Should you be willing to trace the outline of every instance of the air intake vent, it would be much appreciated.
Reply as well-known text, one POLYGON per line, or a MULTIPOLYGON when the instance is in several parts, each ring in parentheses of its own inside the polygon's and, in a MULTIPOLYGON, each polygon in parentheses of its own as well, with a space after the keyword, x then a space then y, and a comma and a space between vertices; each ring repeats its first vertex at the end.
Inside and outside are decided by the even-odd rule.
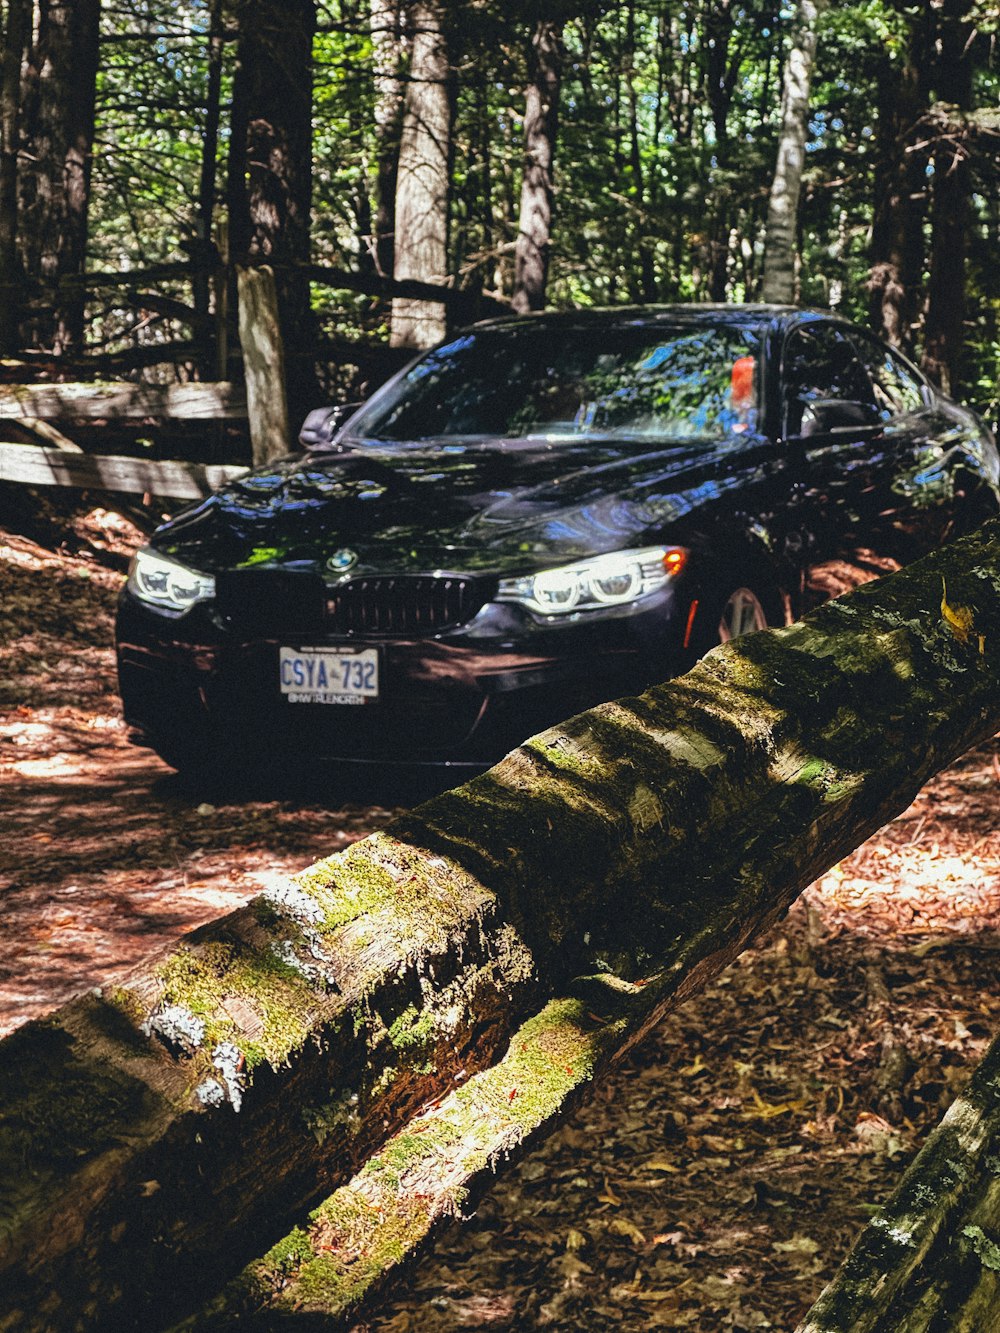
POLYGON ((216 577, 216 602, 218 613, 232 630, 251 636, 271 636, 320 634, 324 628, 326 605, 326 588, 320 575, 292 570, 252 569, 225 571, 216 577))
POLYGON ((489 583, 482 580, 447 575, 357 576, 329 591, 327 605, 328 629, 337 632, 379 637, 424 636, 463 624, 472 619, 489 598, 493 589, 489 583))

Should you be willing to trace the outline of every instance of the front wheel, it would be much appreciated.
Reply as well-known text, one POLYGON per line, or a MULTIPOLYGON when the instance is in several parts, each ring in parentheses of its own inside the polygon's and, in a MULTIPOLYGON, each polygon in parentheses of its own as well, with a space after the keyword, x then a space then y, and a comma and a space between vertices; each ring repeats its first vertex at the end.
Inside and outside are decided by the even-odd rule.
POLYGON ((684 645, 690 653, 691 664, 715 647, 754 632, 786 623, 783 600, 776 587, 763 577, 754 579, 753 584, 738 582, 738 575, 727 579, 719 578, 711 590, 706 590, 692 606, 689 616, 689 634, 684 645))
POLYGON ((725 643, 749 633, 768 628, 768 616, 761 599, 754 591, 746 587, 741 587, 734 590, 723 603, 717 627, 718 642, 725 643))

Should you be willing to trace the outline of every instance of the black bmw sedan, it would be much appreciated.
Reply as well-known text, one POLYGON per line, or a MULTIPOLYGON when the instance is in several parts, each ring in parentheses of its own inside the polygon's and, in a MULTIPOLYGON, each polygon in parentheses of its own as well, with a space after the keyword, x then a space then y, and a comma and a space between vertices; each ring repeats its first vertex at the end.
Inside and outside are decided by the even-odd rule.
POLYGON ((304 452, 251 472, 161 526, 135 560, 118 608, 118 664, 125 717, 138 739, 180 769, 245 755, 485 765, 528 735, 597 702, 630 693, 680 672, 717 642, 794 617, 807 609, 818 569, 863 550, 875 562, 905 561, 997 512, 1000 466, 995 442, 973 414, 937 393, 909 362, 862 330, 825 314, 768 306, 681 306, 532 316, 479 324, 415 360, 352 415, 331 409, 311 414, 303 430, 304 452))

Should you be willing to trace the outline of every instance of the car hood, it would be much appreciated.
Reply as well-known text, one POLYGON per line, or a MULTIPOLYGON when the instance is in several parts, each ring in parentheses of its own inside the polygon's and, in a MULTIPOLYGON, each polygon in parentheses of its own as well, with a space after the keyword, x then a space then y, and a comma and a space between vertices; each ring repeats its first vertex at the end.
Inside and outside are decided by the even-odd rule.
POLYGON ((156 531, 155 547, 206 573, 257 563, 320 569, 340 550, 353 553, 352 572, 442 569, 499 572, 627 547, 739 484, 764 440, 745 436, 734 445, 609 439, 467 442, 445 441, 314 454, 275 462, 228 485, 156 531))

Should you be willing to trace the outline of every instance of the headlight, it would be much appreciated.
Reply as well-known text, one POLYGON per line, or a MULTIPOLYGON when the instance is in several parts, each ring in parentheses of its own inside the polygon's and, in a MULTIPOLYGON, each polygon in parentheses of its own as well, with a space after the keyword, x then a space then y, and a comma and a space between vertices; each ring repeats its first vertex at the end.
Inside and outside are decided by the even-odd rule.
POLYGON ((555 615, 629 603, 661 587, 680 574, 687 560, 687 549, 677 547, 655 547, 622 551, 593 557, 568 565, 525 576, 500 581, 496 600, 516 602, 537 613, 555 615))
POLYGON ((196 603, 214 596, 215 582, 213 577, 188 568, 147 548, 137 551, 130 567, 127 586, 138 599, 152 605, 181 613, 196 603))

